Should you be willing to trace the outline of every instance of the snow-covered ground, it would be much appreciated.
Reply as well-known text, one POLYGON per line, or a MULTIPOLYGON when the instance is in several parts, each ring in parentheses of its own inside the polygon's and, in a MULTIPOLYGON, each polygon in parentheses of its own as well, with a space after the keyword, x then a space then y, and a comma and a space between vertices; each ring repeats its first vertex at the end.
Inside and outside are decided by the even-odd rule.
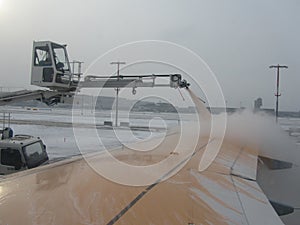
POLYGON ((289 133, 292 137, 293 138, 298 141, 297 142, 300 150, 300 118, 279 118, 279 123, 282 128, 289 133), (290 132, 288 131, 293 130, 295 131, 290 132))
MULTIPOLYGON (((78 147, 74 133, 74 129, 71 125, 72 122, 77 123, 90 125, 91 124, 103 125, 104 121, 114 121, 114 118, 109 111, 94 112, 88 111, 73 111, 69 109, 41 109, 29 110, 21 108, 5 107, 1 107, 0 112, 10 112, 11 121, 27 121, 31 124, 13 123, 11 125, 15 134, 28 134, 34 136, 40 137, 46 145, 48 154, 50 159, 69 157, 80 154, 82 149, 78 147), (51 126, 43 125, 38 124, 41 121, 47 121, 51 122, 51 126), (70 123, 70 126, 60 126, 60 123, 70 123)), ((80 138, 81 142, 79 147, 84 148, 83 153, 90 152, 101 151, 105 148, 113 148, 128 143, 148 138, 151 135, 159 135, 167 129, 178 125, 178 115, 171 113, 131 113, 129 117, 126 112, 119 111, 119 122, 129 122, 130 126, 138 126, 143 127, 141 130, 137 129, 132 130, 127 127, 112 128, 106 127, 102 127, 97 129, 99 139, 103 142, 100 146, 98 141, 95 141, 95 137, 91 137, 90 134, 94 128, 88 126, 80 128, 76 127, 84 138, 80 138), (149 127, 162 128, 162 131, 146 131, 144 127, 149 127)), ((189 120, 188 114, 184 119, 189 120)), ((7 126, 8 120, 5 121, 7 126)))
MULTIPOLYGON (((36 109, 36 110, 17 107, 9 107, 5 106, 0 108, 0 112, 11 112, 11 120, 17 120, 28 121, 32 123, 23 125, 19 124, 11 124, 15 134, 29 134, 35 136, 39 136, 45 143, 47 147, 47 151, 51 159, 59 157, 68 157, 74 155, 80 154, 80 150, 77 146, 76 140, 72 126, 67 126, 61 127, 58 123, 71 123, 92 124, 103 125, 104 121, 110 121, 114 122, 114 112, 106 111, 97 111, 96 113, 90 110, 81 110, 73 111, 70 109, 36 109), (52 122, 52 126, 38 125, 38 121, 47 121, 52 122)), ((124 128, 110 129, 97 129, 99 138, 100 136, 103 146, 97 146, 95 141, 89 134, 92 128, 87 127, 75 129, 82 129, 80 133, 84 135, 85 144, 84 142, 85 151, 92 152, 102 150, 105 148, 112 148, 120 145, 125 142, 133 142, 139 139, 143 139, 148 138, 151 134, 149 131, 141 130, 132 130, 124 128)), ((172 128, 179 124, 179 118, 178 114, 170 113, 147 113, 131 112, 129 116, 127 112, 119 111, 119 122, 129 122, 130 126, 134 126, 164 128, 172 128)), ((287 131, 291 128, 300 128, 300 118, 279 118, 280 127, 287 131)), ((193 114, 179 114, 183 122, 193 120, 193 114)), ((300 137, 300 136, 292 137, 300 143, 300 137)), ((158 132, 152 132, 152 134, 159 134, 158 132)), ((300 152, 300 144, 298 146, 300 152)))
MULTIPOLYGON (((90 123, 101 124, 105 121, 115 121, 115 112, 107 111, 99 111, 83 110, 61 109, 42 109, 28 108, 29 110, 23 108, 11 107, 1 107, 0 112, 11 112, 11 119, 22 120, 41 121, 64 122, 90 123)), ((168 127, 177 125, 179 116, 175 113, 158 113, 136 112, 130 112, 130 113, 123 111, 119 111, 118 117, 120 122, 129 122, 131 126, 147 126, 151 120, 151 126, 165 127, 161 120, 163 120, 168 127)), ((187 121, 191 119, 189 114, 181 114, 183 120, 187 121)))

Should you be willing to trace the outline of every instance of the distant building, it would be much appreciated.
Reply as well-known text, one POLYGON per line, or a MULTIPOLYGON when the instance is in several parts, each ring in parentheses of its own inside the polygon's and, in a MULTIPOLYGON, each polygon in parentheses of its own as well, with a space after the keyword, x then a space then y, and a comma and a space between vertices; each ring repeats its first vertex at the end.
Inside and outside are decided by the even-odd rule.
POLYGON ((254 102, 254 113, 258 112, 262 112, 264 113, 272 116, 276 114, 275 113, 274 109, 261 108, 263 104, 263 102, 262 98, 258 97, 260 98, 257 98, 254 102))
POLYGON ((258 97, 260 98, 257 98, 254 102, 254 112, 260 111, 261 106, 263 105, 262 100, 262 98, 258 97))

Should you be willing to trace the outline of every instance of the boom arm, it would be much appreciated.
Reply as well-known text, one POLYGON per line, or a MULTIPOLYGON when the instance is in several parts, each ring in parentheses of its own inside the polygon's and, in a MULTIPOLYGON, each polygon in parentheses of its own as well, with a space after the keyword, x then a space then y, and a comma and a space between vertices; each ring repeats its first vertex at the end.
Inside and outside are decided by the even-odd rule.
POLYGON ((189 84, 184 80, 182 80, 180 74, 161 74, 157 75, 153 74, 151 75, 131 75, 109 76, 86 76, 83 82, 78 86, 81 88, 93 88, 97 87, 112 88, 127 88, 148 87, 161 87, 184 88, 182 87, 188 88, 189 84), (156 83, 157 78, 169 78, 169 83, 156 83))
POLYGON ((190 84, 185 80, 183 80, 181 74, 157 74, 135 75, 103 76, 88 75, 83 80, 79 77, 82 75, 81 70, 81 62, 77 61, 73 61, 73 64, 69 62, 66 45, 62 45, 48 41, 33 42, 32 66, 31 71, 31 84, 40 87, 48 88, 51 90, 42 90, 30 91, 26 90, 8 93, 0 93, 0 105, 3 105, 20 101, 33 100, 37 99, 49 105, 52 105, 62 101, 65 96, 71 96, 77 88, 131 88, 134 95, 137 87, 160 87, 183 88, 188 88, 190 84), (78 66, 78 71, 74 72, 76 63, 78 66), (71 64, 73 65, 72 70, 71 69, 71 64))
POLYGON ((33 55, 31 75, 31 84, 42 87, 46 87, 52 90, 57 90, 67 92, 73 92, 77 87, 82 88, 94 88, 98 87, 109 88, 122 88, 129 87, 133 88, 142 87, 167 87, 178 88, 187 87, 190 85, 184 80, 182 80, 181 74, 167 74, 133 75, 104 76, 86 76, 84 80, 81 80, 80 76, 82 75, 81 70, 81 62, 77 61, 73 62, 73 67, 71 71, 69 59, 66 48, 66 45, 62 45, 48 41, 33 42, 33 55), (159 78, 169 78, 169 82, 164 84, 155 81, 159 78), (79 66, 75 73, 75 63, 79 66))

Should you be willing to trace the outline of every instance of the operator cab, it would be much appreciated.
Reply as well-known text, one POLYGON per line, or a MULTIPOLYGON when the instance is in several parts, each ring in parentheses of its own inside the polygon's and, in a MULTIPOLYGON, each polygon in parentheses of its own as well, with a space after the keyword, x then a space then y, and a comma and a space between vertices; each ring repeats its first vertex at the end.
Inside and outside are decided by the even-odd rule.
POLYGON ((66 45, 61 45, 53 42, 47 41, 40 41, 36 42, 33 42, 33 54, 31 76, 31 84, 43 87, 47 87, 53 90, 68 90, 75 87, 76 83, 71 70, 67 52, 66 49, 66 45))

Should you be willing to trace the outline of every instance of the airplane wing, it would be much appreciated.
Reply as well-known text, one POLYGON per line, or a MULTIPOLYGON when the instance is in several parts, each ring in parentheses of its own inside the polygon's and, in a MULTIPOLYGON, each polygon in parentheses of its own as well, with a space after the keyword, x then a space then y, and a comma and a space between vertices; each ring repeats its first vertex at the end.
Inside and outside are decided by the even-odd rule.
MULTIPOLYGON (((135 152, 130 146, 117 149, 111 152, 114 157, 126 163, 137 165, 145 165, 158 162, 171 156, 176 162, 169 170, 172 170, 184 161, 186 163, 176 174, 165 180, 160 179, 153 183, 145 186, 129 186, 113 182, 95 172, 90 163, 105 165, 108 170, 113 168, 114 161, 106 155, 101 153, 90 156, 85 160, 81 157, 56 163, 11 175, 0 182, 0 224, 104 224, 108 225, 119 224, 227 224, 283 224, 256 181, 257 157, 257 152, 244 146, 237 146, 231 143, 223 143, 220 153, 208 169, 202 172, 198 172, 198 165, 204 149, 208 142, 206 138, 199 139, 199 148, 192 154, 182 160, 175 160, 179 155, 174 153, 172 143, 179 138, 179 132, 173 132, 165 137, 165 142, 152 152, 135 152)), ((152 140, 138 143, 137 145, 147 146, 152 140)), ((127 173, 126 178, 130 180, 133 174, 127 173)), ((185 141, 185 147, 189 148, 189 141, 185 141)))
MULTIPOLYGON (((103 151, 96 154, 74 158, 11 175, 0 182, 0 224, 99 224, 110 225, 133 224, 184 224, 188 225, 209 224, 270 224, 274 225, 283 224, 256 181, 256 177, 258 156, 257 149, 252 149, 242 144, 233 143, 225 139, 215 159, 205 171, 199 171, 199 164, 204 154, 207 145, 218 141, 218 139, 211 140, 204 136, 199 137, 194 128, 190 126, 190 132, 183 137, 179 129, 175 129, 166 134, 161 142, 159 137, 124 146, 107 152, 103 151), (158 165, 161 161, 163 166, 158 170, 149 166, 158 165), (144 185, 138 185, 137 181, 144 181, 144 185), (183 140, 178 147, 178 140, 183 140), (148 151, 149 146, 156 146, 148 151), (192 143, 197 142, 196 148, 192 143), (189 150, 195 147, 194 151, 189 150), (141 149, 146 151, 136 151, 141 149)), ((205 107, 198 107, 200 111, 206 111, 205 107)))

